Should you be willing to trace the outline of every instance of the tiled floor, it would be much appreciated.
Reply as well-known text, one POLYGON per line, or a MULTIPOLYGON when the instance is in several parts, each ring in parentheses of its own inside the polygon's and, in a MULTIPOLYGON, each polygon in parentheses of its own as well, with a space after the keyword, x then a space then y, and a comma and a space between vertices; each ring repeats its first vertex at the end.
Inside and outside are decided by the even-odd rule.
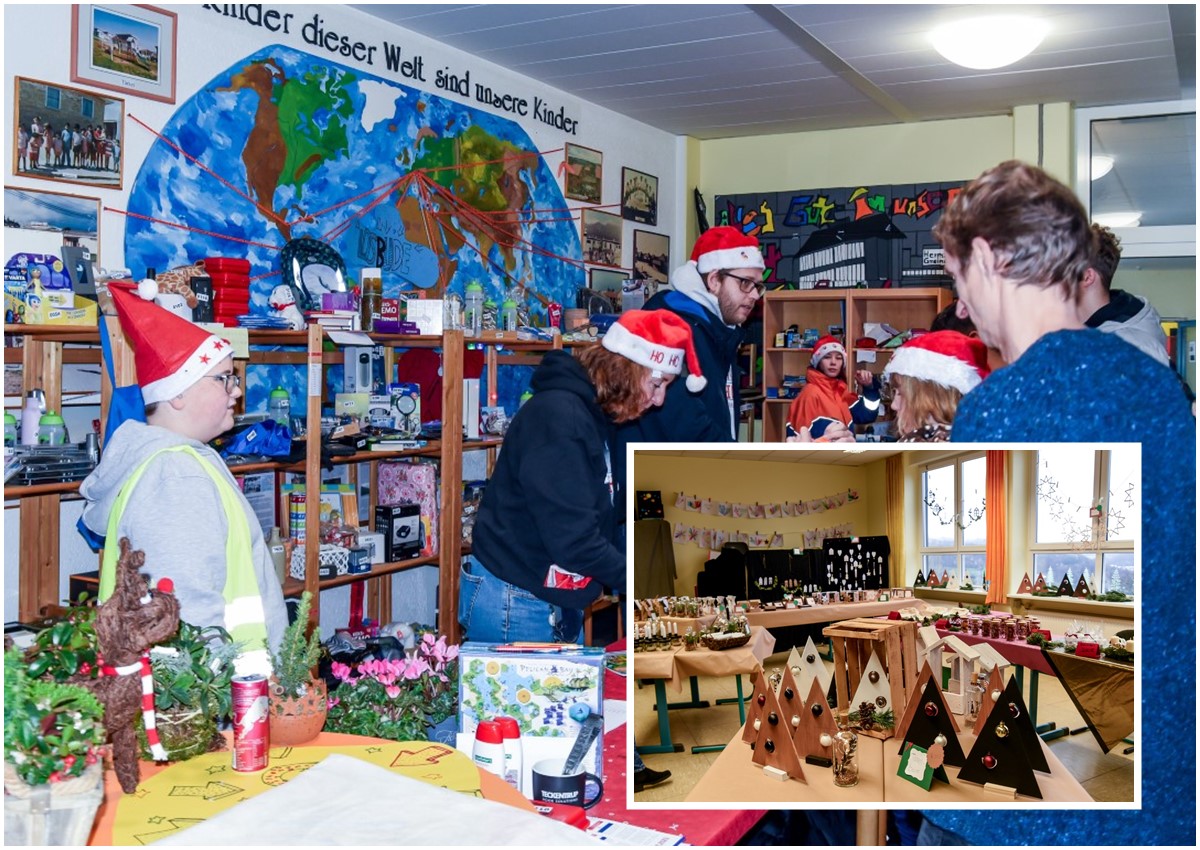
MULTIPOLYGON (((736 734, 741 725, 736 704, 714 705, 706 709, 675 709, 670 711, 670 725, 673 741, 684 746, 682 753, 648 755, 644 757, 647 765, 656 770, 671 770, 672 776, 668 782, 635 795, 636 802, 666 803, 683 801, 692 787, 714 762, 720 752, 691 754, 691 746, 726 743, 736 734)), ((1124 755, 1120 746, 1107 754, 1103 754, 1090 732, 1085 732, 1049 741, 1052 751, 1081 783, 1086 791, 1097 801, 1132 801, 1134 793, 1134 760, 1136 753, 1124 755)), ((1052 722, 1073 729, 1083 728, 1082 719, 1055 677, 1044 675, 1039 678, 1038 723, 1052 722)), ((657 715, 654 710, 654 686, 649 684, 634 688, 634 740, 640 744, 656 744, 659 739, 657 715)), ((711 702, 717 699, 736 697, 736 686, 732 676, 722 679, 700 679, 700 697, 711 702)), ((769 657, 764 666, 770 673, 786 665, 787 651, 769 657)), ((682 694, 666 689, 670 703, 690 699, 686 684, 682 694)), ((743 680, 743 691, 748 696, 751 692, 748 675, 743 680)), ((637 660, 632 660, 635 673, 637 660)))

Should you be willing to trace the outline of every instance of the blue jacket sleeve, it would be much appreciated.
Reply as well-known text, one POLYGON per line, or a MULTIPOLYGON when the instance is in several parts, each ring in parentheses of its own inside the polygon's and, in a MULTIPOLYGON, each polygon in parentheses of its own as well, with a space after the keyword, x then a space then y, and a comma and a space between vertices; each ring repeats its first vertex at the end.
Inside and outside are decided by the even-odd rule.
POLYGON ((873 377, 871 385, 863 388, 863 394, 850 407, 851 414, 855 423, 862 424, 867 424, 875 421, 879 413, 881 405, 880 394, 880 379, 877 375, 873 377))

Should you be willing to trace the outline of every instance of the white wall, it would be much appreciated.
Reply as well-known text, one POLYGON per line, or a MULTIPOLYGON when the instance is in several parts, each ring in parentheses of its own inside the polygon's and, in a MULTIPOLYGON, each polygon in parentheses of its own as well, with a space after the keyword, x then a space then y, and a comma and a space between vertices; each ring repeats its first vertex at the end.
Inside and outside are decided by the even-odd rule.
MULTIPOLYGON (((566 140, 603 152, 603 202, 620 201, 621 167, 630 166, 659 178, 659 225, 650 229, 671 235, 672 266, 683 259, 691 248, 683 243, 685 205, 676 202, 682 195, 678 162, 683 150, 673 136, 617 114, 345 6, 326 5, 292 6, 271 4, 260 8, 292 15, 288 33, 274 33, 196 5, 164 7, 177 14, 177 72, 176 105, 134 96, 125 97, 126 116, 122 153, 125 164, 123 191, 6 175, 5 185, 99 197, 104 207, 124 210, 139 167, 156 137, 130 119, 135 117, 152 128, 162 128, 177 109, 221 70, 268 45, 279 43, 410 86, 425 86, 432 94, 447 95, 433 86, 435 70, 448 67, 460 74, 469 71, 474 81, 484 80, 497 90, 528 98, 540 97, 579 122, 575 136, 530 119, 518 119, 540 151, 558 150, 544 157, 556 175, 566 140), (373 46, 385 40, 401 47, 403 57, 424 56, 426 84, 388 74, 380 49, 374 52, 374 65, 332 55, 305 43, 301 27, 319 14, 324 29, 373 46)), ((87 90, 89 86, 70 81, 71 6, 39 4, 4 7, 4 90, 11 97, 17 76, 87 90)), ((95 567, 96 561, 73 529, 79 506, 67 504, 63 512, 61 588, 64 598, 68 573, 95 567)), ((19 554, 15 505, 5 503, 5 620, 16 619, 19 554)), ((123 255, 124 219, 118 212, 103 212, 101 221, 100 264, 107 269, 141 265, 123 255)), ((415 596, 428 596, 434 583, 421 570, 397 577, 397 613, 431 622, 432 610, 415 603, 415 596)), ((12 170, 15 129, 12 105, 3 111, 4 153, 7 173, 12 170)), ((623 265, 631 265, 634 223, 624 222, 623 265)), ((335 619, 324 626, 344 625, 344 606, 333 604, 335 619)), ((464 101, 474 108, 489 109, 473 100, 464 101)), ((21 248, 7 244, 5 257, 21 248)))

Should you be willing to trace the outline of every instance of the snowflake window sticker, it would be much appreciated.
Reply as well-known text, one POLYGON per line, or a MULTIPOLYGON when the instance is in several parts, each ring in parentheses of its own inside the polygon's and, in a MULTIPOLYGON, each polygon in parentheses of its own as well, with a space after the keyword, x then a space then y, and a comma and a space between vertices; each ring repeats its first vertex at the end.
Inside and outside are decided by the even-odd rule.
POLYGON ((978 506, 969 508, 966 512, 956 513, 948 510, 949 505, 948 501, 943 501, 935 490, 929 489, 923 500, 931 515, 943 526, 957 524, 963 531, 986 516, 986 497, 980 497, 978 506))

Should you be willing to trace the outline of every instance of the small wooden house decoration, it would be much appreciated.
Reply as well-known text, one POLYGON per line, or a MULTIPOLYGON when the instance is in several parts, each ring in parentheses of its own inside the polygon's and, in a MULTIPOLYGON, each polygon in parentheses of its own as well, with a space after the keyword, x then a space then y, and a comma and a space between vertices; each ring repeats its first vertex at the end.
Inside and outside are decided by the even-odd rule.
POLYGON ((1023 576, 1023 578, 1017 591, 1020 594, 1032 594, 1034 588, 1027 571, 1023 576))
POLYGON ((917 654, 917 665, 920 670, 927 663, 929 667, 936 674, 940 683, 943 664, 942 656, 943 652, 941 640, 934 625, 919 626, 916 644, 917 654))
POLYGON ((1004 682, 1003 667, 995 666, 990 670, 985 688, 980 703, 979 713, 974 724, 974 728, 982 729, 989 713, 1002 696, 1005 687, 1004 682))
POLYGON ((942 647, 952 651, 949 661, 951 670, 948 684, 943 694, 946 703, 951 712, 961 714, 965 713, 967 697, 966 690, 970 685, 971 674, 975 671, 975 665, 980 653, 976 646, 966 644, 962 639, 954 635, 950 635, 942 639, 942 647))

